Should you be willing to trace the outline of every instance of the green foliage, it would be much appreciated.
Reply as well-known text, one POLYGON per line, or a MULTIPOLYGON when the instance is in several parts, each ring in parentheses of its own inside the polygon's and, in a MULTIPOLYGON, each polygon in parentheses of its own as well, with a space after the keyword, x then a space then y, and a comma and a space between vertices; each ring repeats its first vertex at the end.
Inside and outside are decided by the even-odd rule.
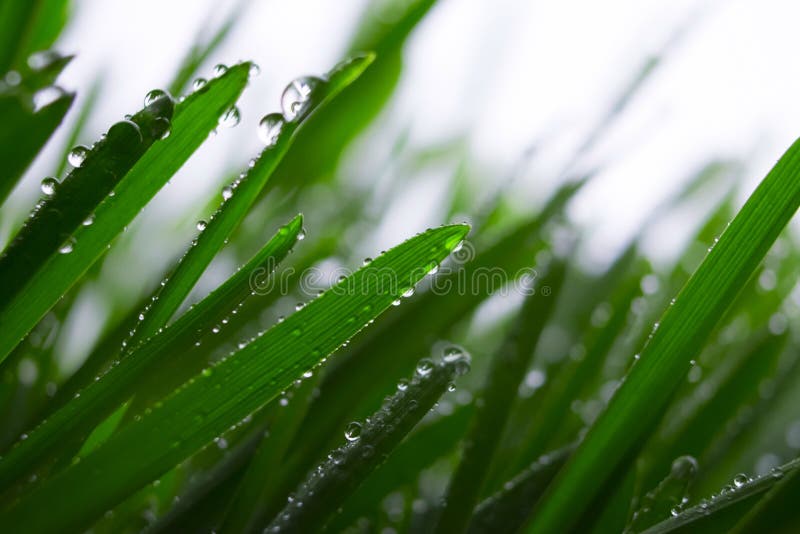
POLYGON ((479 203, 486 174, 465 150, 464 137, 414 153, 401 133, 387 164, 400 178, 365 187, 348 180, 341 161, 390 102, 403 72, 406 41, 436 6, 433 0, 371 3, 341 62, 323 76, 297 78, 282 97, 280 113, 268 105, 260 127, 264 149, 230 167, 228 186, 180 215, 188 222, 205 210, 193 240, 159 261, 157 282, 137 276, 135 260, 147 254, 137 224, 142 210, 220 126, 239 122, 236 103, 257 68, 248 61, 215 70, 209 81, 192 84, 237 26, 247 1, 197 36, 164 91, 148 93, 143 108, 113 125, 90 147, 74 151, 105 89, 101 78, 88 81, 83 106, 68 117, 75 95, 55 85, 72 58, 50 51, 68 20, 69 2, 11 0, 0 5, 0 204, 23 196, 20 181, 43 182, 25 173, 57 129, 65 128, 68 147, 24 222, 5 209, 2 221, 14 231, 0 257, 0 524, 10 532, 353 532, 732 532, 792 532, 799 516, 797 386, 800 381, 794 283, 800 247, 786 227, 800 204, 800 141, 791 146, 739 210, 727 185, 673 265, 654 265, 641 253, 646 227, 685 208, 744 166, 713 158, 692 175, 685 188, 653 211, 642 230, 603 273, 584 268, 578 231, 565 211, 594 174, 577 172, 669 54, 672 45, 643 61, 558 172, 559 186, 539 204, 516 210, 504 188, 479 203), (362 262, 372 228, 413 175, 445 161, 453 170, 453 195, 440 208, 440 224, 362 262), (63 366, 63 343, 85 335, 67 326, 81 319, 82 303, 93 298, 107 311, 107 324, 86 342, 76 369, 63 366), (139 286, 134 297, 118 288, 124 275, 139 286), (452 213, 469 213, 473 228, 449 219, 452 213), (314 278, 353 266, 316 285, 314 278), (113 271, 121 256, 129 272, 113 271), (300 303, 284 318, 287 300, 300 303))

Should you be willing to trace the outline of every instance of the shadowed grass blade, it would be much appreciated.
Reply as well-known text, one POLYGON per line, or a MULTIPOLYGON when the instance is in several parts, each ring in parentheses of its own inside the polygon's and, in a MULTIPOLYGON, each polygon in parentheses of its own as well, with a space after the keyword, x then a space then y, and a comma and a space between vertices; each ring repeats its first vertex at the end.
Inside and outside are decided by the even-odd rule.
POLYGON ((542 533, 568 529, 595 496, 595 492, 623 461, 641 445, 641 440, 650 432, 708 336, 717 322, 732 303, 800 204, 800 142, 795 142, 756 189, 677 297, 675 303, 666 310, 657 329, 624 382, 613 397, 604 413, 597 419, 579 448, 549 489, 538 510, 530 532, 542 533))

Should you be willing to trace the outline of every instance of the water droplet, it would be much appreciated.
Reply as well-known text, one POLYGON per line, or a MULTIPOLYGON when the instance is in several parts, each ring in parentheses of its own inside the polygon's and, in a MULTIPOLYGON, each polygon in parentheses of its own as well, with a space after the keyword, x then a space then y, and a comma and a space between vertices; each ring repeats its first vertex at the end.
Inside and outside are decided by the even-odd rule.
POLYGON ((311 370, 307 370, 309 371, 304 372, 302 376, 307 379, 312 377, 313 375, 313 371, 311 370))
POLYGON ((218 120, 218 124, 223 127, 229 128, 234 127, 239 124, 241 118, 239 110, 236 106, 231 106, 222 114, 218 120))
POLYGON ((427 358, 422 358, 418 363, 416 367, 416 373, 421 376, 425 376, 431 373, 434 367, 433 362, 427 358))
POLYGON ((284 125, 284 117, 279 113, 272 113, 264 116, 260 121, 258 127, 258 133, 259 137, 264 144, 268 146, 273 145, 276 141, 284 125))
POLYGON ((402 297, 404 298, 408 298, 414 295, 414 291, 415 291, 413 287, 411 287, 402 292, 402 297))
POLYGON ((750 478, 746 474, 740 473, 735 476, 733 480, 734 486, 737 488, 739 488, 750 482, 750 478))
POLYGON ((259 66, 255 63, 251 63, 248 73, 248 78, 253 78, 259 76, 261 70, 259 66))
POLYGON ((397 384, 397 388, 399 391, 403 391, 407 390, 409 383, 407 379, 400 379, 397 384))
POLYGON ((207 80, 204 78, 199 78, 195 79, 192 86, 195 91, 202 89, 207 83, 207 80))
POLYGON ((688 455, 677 457, 673 462, 671 468, 671 476, 680 480, 692 480, 698 471, 698 464, 696 459, 692 456, 688 455))
POLYGON ((222 190, 222 196, 224 200, 226 200, 230 199, 233 195, 233 191, 231 187, 229 186, 224 186, 222 190))
POLYGON ((321 79, 314 77, 301 77, 290 82, 284 90, 281 97, 281 109, 286 120, 302 119, 305 114, 310 110, 309 104, 312 93, 320 84, 324 83, 321 79))
POLYGON ((86 217, 83 222, 82 220, 82 225, 85 226, 91 226, 93 223, 95 218, 95 214, 93 213, 86 217))
POLYGON ((361 435, 362 429, 362 425, 357 422, 352 422, 345 428, 345 438, 349 441, 355 441, 359 439, 361 435))
POLYGON ((202 369, 202 376, 206 377, 210 377, 213 373, 212 369, 209 367, 202 369))
POLYGON ((363 260, 362 265, 364 265, 365 266, 370 264, 373 260, 371 259, 373 258, 367 257, 363 260))
POLYGON ((74 237, 69 237, 58 249, 59 253, 64 254, 68 254, 72 252, 76 241, 74 237))
POLYGON ((59 87, 55 86, 49 86, 35 92, 33 96, 34 108, 36 112, 43 108, 52 104, 59 99, 66 95, 65 91, 59 87))
POLYGON ((297 240, 301 240, 305 239, 306 235, 306 231, 303 227, 298 233, 297 236, 297 240))
POLYGON ((459 347, 452 346, 445 349, 443 355, 443 360, 448 363, 456 361, 460 359, 464 356, 464 352, 459 347))
POLYGON ((169 97, 165 91, 158 89, 154 89, 147 93, 144 99, 144 105, 145 107, 149 106, 154 103, 160 98, 169 97))
POLYGON ((52 196, 55 192, 58 185, 58 181, 52 177, 47 177, 42 180, 41 185, 41 189, 44 194, 48 196, 52 196))
POLYGON ((68 160, 69 164, 76 168, 81 167, 85 160, 89 152, 88 148, 82 145, 78 145, 71 150, 68 155, 68 160))
POLYGON ((399 306, 401 303, 401 299, 397 298, 392 301, 392 306, 399 306))
POLYGON ((304 303, 300 302, 298 302, 295 306, 295 310, 298 311, 302 309, 305 305, 304 303))
POLYGON ((277 318, 277 322, 280 323, 282 323, 285 319, 285 317, 284 316, 280 316, 277 318))
POLYGON ((226 73, 228 71, 228 67, 226 65, 222 64, 217 64, 213 69, 213 73, 214 77, 219 77, 226 73))
POLYGON ((196 227, 198 231, 202 231, 206 229, 207 225, 207 222, 204 220, 200 220, 196 223, 196 227))

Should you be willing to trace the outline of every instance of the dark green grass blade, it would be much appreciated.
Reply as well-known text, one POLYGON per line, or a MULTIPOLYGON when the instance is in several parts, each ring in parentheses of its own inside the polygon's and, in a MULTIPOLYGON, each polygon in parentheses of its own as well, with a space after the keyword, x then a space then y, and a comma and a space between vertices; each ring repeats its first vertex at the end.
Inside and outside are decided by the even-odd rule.
POLYGON ((379 508, 384 498, 393 491, 404 486, 414 484, 423 470, 453 450, 467 429, 473 414, 473 404, 458 407, 452 415, 442 417, 428 424, 419 427, 396 448, 386 462, 369 475, 342 506, 342 511, 337 514, 326 527, 327 532, 339 532, 351 525, 360 517, 366 516, 379 508))
POLYGON ((99 141, 88 154, 84 162, 73 170, 55 189, 53 195, 39 202, 29 218, 0 258, 0 279, 13 280, 15 284, 4 284, 0 290, 0 303, 5 304, 32 279, 38 268, 51 256, 58 254, 59 248, 82 225, 118 182, 165 132, 172 117, 174 106, 172 100, 166 96, 157 100, 129 119, 115 124, 109 130, 107 136, 99 141))
POLYGON ((23 441, 19 441, 0 463, 0 487, 6 487, 17 478, 33 469, 37 461, 50 453, 61 444, 83 437, 136 391, 137 384, 148 372, 154 372, 161 359, 176 357, 190 350, 203 334, 210 335, 209 330, 252 292, 251 279, 254 273, 268 273, 284 258, 296 241, 302 226, 302 218, 298 216, 280 231, 246 266, 190 310, 160 335, 152 338, 110 370, 98 381, 94 381, 59 410, 52 414, 23 441))
POLYGON ((538 459, 506 484, 504 488, 486 499, 477 507, 467 530, 471 534, 506 532, 516 532, 523 526, 534 506, 558 471, 574 450, 573 445, 545 455, 538 459))
POLYGON ((55 177, 60 177, 66 169, 68 164, 68 155, 71 149, 79 143, 79 139, 83 136, 88 120, 94 110, 104 85, 104 78, 99 74, 85 94, 84 100, 75 120, 70 129, 69 134, 63 146, 62 153, 52 174, 55 177))
POLYGON ((471 511, 477 502, 506 425, 511 408, 517 397, 520 384, 530 363, 541 333, 550 317, 566 271, 566 263, 561 260, 556 259, 543 279, 536 281, 535 292, 526 298, 511 332, 492 359, 484 387, 477 405, 475 419, 465 442, 461 460, 451 479, 445 499, 445 506, 439 519, 437 531, 455 533, 465 531, 471 517, 466 511, 471 511), (550 288, 546 293, 540 290, 546 285, 550 288))
MULTIPOLYGON (((753 532, 790 532, 797 527, 798 515, 797 500, 800 495, 800 477, 796 469, 778 482, 744 515, 731 532, 735 534, 745 534, 753 532)), ((771 476, 777 476, 783 471, 777 471, 771 476)))
POLYGON ((52 255, 18 294, 0 310, 0 361, 4 359, 56 301, 69 289, 104 252, 109 244, 139 212, 164 184, 183 164, 217 126, 219 117, 235 102, 247 82, 249 65, 245 63, 231 68, 222 76, 214 80, 176 106, 169 137, 154 144, 117 185, 114 196, 107 197, 97 208, 93 225, 80 227, 73 235, 75 242, 72 253, 52 255))
MULTIPOLYGON (((334 351, 394 302, 398 296, 421 280, 432 266, 442 261, 465 237, 469 227, 457 225, 427 231, 380 256, 230 357, 192 379, 154 409, 113 436, 94 452, 41 484, 12 508, 0 513, 0 522, 28 532, 55 532, 82 527, 134 491, 172 467, 273 398, 307 370, 334 351), (48 502, 50 513, 44 515, 33 512, 48 502), (96 481, 89 490, 84 483, 89 477, 96 481), (74 492, 79 486, 89 491, 74 492)), ((135 361, 133 355, 122 361, 135 361)))
POLYGON ((0 4, 0 74, 14 68, 20 69, 25 67, 27 59, 32 53, 50 48, 66 23, 70 4, 69 0, 8 0, 0 4))
POLYGON ((445 392, 455 377, 465 373, 469 366, 468 356, 459 350, 456 357, 445 355, 444 361, 436 364, 429 360, 423 360, 413 378, 404 390, 399 390, 386 401, 380 410, 372 415, 363 426, 356 422, 358 433, 354 435, 348 426, 348 438, 350 442, 332 451, 328 458, 310 473, 283 509, 267 527, 277 532, 306 532, 324 525, 346 499, 370 473, 386 458, 445 392))
POLYGON ((3 118, 0 128, 0 157, 4 163, 0 180, 0 205, 4 202, 22 175, 59 125, 74 101, 74 94, 67 93, 37 111, 30 108, 19 94, 8 94, 0 96, 0 114, 3 118))
POLYGON ((664 315, 657 330, 643 351, 640 359, 590 430, 581 446, 559 475, 541 504, 531 532, 551 532, 568 528, 596 495, 590 488, 598 488, 625 458, 640 446, 641 439, 651 431, 655 420, 648 425, 641 423, 655 418, 661 413, 718 320, 730 306, 774 241, 791 218, 800 203, 800 143, 794 143, 754 192, 664 315))
POLYGON ((733 485, 727 486, 709 499, 703 499, 696 505, 647 529, 645 534, 664 534, 672 532, 729 532, 768 491, 782 487, 779 483, 788 479, 787 486, 791 484, 791 479, 795 477, 800 465, 800 460, 796 459, 774 470, 769 474, 733 485))

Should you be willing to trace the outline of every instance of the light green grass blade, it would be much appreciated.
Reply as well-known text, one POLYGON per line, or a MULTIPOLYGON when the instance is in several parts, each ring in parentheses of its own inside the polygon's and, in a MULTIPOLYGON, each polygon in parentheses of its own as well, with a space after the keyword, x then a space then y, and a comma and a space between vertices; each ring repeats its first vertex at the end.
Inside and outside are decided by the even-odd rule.
POLYGON ((0 311, 0 359, 1 362, 50 308, 104 252, 109 244, 139 212, 164 184, 183 164, 217 126, 219 117, 233 105, 247 82, 250 63, 244 63, 231 68, 222 76, 214 80, 176 106, 169 137, 154 144, 117 185, 114 196, 107 197, 96 209, 93 225, 80 227, 73 235, 74 243, 72 253, 51 256, 35 275, 0 311))
POLYGON ((145 484, 165 472, 273 398, 302 374, 338 348, 425 276, 433 265, 438 265, 464 238, 469 229, 461 224, 427 231, 383 254, 230 357, 192 379, 139 420, 123 429, 82 460, 45 481, 12 508, 0 514, 0 523, 28 532, 56 532, 84 527, 99 515, 145 484), (45 502, 49 508, 49 514, 34 514, 45 502))
POLYGON ((4 73, 12 68, 21 69, 26 66, 26 61, 31 54, 38 51, 49 49, 67 22, 68 14, 71 2, 67 0, 8 0, 0 4, 0 73, 4 73))
POLYGON ((577 452, 560 473, 540 505, 530 531, 540 533, 567 530, 595 496, 595 491, 628 456, 636 450, 662 414, 664 408, 719 319, 730 306, 774 241, 800 205, 800 143, 796 142, 788 150, 754 192, 664 315, 652 338, 642 352, 640 359, 590 430, 577 452))
POLYGON ((51 453, 54 447, 60 454, 63 444, 81 439, 108 415, 135 393, 138 383, 149 373, 156 373, 157 366, 168 360, 190 352, 195 343, 211 335, 210 329, 252 293, 252 276, 262 281, 286 255, 295 243, 302 226, 302 219, 299 215, 284 227, 240 270, 226 282, 186 313, 160 335, 150 339, 103 375, 101 380, 92 382, 59 410, 52 414, 24 440, 18 442, 0 463, 0 487, 5 487, 22 475, 30 471, 40 459, 51 453))

